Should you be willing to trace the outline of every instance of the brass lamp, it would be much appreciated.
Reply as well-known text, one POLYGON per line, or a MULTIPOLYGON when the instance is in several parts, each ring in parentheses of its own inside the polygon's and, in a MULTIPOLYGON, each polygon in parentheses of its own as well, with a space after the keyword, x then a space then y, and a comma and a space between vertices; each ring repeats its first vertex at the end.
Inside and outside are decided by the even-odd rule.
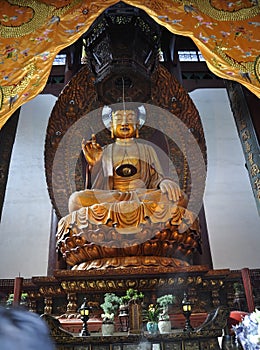
POLYGON ((83 326, 81 332, 78 334, 81 336, 90 336, 90 331, 89 333, 88 328, 87 321, 89 320, 89 316, 90 308, 88 305, 87 300, 85 297, 84 300, 81 306, 78 310, 79 314, 80 312, 81 317, 80 317, 83 322, 83 326))
POLYGON ((190 301, 189 300, 188 296, 186 292, 184 292, 184 296, 182 302, 182 310, 185 317, 185 326, 183 330, 187 332, 189 332, 193 331, 193 329, 190 323, 190 317, 192 309, 192 306, 190 301))

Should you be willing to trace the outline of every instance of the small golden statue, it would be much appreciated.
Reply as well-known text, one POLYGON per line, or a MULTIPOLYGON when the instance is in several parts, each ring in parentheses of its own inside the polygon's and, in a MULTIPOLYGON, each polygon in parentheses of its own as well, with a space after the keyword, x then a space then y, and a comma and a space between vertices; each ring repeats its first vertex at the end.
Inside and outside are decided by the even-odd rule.
POLYGON ((170 266, 187 266, 192 253, 199 245, 198 223, 194 214, 186 209, 188 201, 186 194, 181 190, 178 184, 164 176, 158 157, 154 149, 149 143, 138 140, 140 127, 144 124, 146 112, 143 106, 137 108, 127 107, 124 102, 121 107, 115 109, 105 106, 102 113, 102 118, 105 126, 111 130, 111 136, 116 141, 102 148, 97 142, 95 135, 87 142, 83 139, 81 147, 93 180, 92 188, 74 192, 69 199, 69 214, 60 220, 57 235, 58 245, 68 264, 72 265, 74 269, 85 269, 110 267, 159 265, 170 266))

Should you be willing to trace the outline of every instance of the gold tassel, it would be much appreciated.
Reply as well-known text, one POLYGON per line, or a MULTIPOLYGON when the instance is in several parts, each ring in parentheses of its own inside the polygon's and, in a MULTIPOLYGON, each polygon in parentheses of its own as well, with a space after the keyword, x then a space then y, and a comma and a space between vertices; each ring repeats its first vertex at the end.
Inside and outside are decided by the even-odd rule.
POLYGON ((113 140, 114 137, 113 128, 111 126, 111 137, 113 140))

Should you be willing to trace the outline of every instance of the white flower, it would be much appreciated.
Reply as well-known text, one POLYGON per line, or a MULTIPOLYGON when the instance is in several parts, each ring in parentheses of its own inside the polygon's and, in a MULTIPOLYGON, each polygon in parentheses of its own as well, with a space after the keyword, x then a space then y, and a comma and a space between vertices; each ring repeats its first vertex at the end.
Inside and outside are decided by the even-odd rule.
POLYGON ((260 312, 259 310, 255 310, 255 312, 245 316, 242 322, 233 328, 235 332, 237 337, 245 349, 260 350, 260 312))
POLYGON ((101 319, 102 317, 103 321, 113 321, 114 319, 114 315, 115 317, 114 313, 108 314, 110 313, 105 313, 101 314, 101 319))

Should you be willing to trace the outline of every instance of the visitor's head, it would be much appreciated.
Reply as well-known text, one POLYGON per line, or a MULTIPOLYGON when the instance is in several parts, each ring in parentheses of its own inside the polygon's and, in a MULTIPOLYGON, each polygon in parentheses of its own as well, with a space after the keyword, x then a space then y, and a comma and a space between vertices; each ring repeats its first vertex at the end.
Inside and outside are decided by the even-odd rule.
POLYGON ((54 346, 49 335, 49 331, 46 323, 41 319, 39 315, 20 309, 8 309, 0 307, 0 350, 13 350, 17 349, 22 350, 55 350, 54 346))

